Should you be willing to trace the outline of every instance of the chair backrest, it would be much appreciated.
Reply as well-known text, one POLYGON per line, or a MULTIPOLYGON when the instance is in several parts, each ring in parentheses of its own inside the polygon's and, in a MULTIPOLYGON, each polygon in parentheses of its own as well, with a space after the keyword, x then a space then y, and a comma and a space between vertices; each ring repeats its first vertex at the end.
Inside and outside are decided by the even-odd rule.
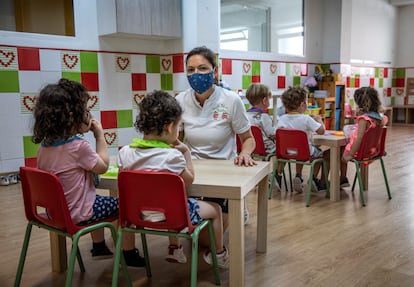
POLYGON ((278 128, 276 131, 276 158, 281 159, 289 159, 301 161, 307 161, 311 159, 310 157, 309 144, 307 135, 305 131, 301 130, 282 128, 278 128))
POLYGON ((345 103, 344 106, 344 110, 345 118, 353 118, 355 117, 354 112, 351 105, 349 103, 345 103))
POLYGON ((366 160, 372 158, 378 157, 379 156, 383 156, 385 152, 385 146, 386 128, 380 126, 376 126, 378 127, 367 129, 364 133, 360 147, 356 154, 355 153, 354 159, 359 160, 366 160))
MULTIPOLYGON (((251 128, 252 134, 255 140, 256 144, 255 150, 253 152, 254 155, 266 156, 267 154, 266 152, 261 129, 257 126, 252 125, 251 128)), ((240 153, 242 145, 240 140, 238 136, 236 135, 237 152, 240 153)))
POLYGON ((134 225, 138 228, 148 228, 166 230, 172 230, 179 232, 187 227, 191 234, 194 228, 189 217, 189 213, 187 203, 187 198, 184 181, 179 175, 169 172, 149 171, 130 170, 120 172, 118 177, 119 215, 119 224, 123 227, 134 225), (152 218, 160 218, 159 214, 164 216, 166 220, 152 222, 150 213, 159 213, 152 218), (144 218, 147 213, 148 219, 144 218))
POLYGON ((26 216, 27 220, 38 222, 59 229, 72 235, 78 231, 81 227, 76 226, 73 222, 71 218, 67 203, 61 183, 58 177, 52 173, 32 167, 20 167, 20 173, 22 188, 23 198, 26 216))

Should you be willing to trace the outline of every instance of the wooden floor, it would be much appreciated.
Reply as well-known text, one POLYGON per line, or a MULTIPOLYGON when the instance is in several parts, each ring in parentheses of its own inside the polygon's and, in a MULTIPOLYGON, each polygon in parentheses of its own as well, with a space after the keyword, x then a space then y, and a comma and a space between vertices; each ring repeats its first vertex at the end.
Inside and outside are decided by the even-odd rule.
MULTIPOLYGON (((266 254, 255 254, 256 211, 256 192, 250 193, 247 199, 251 217, 250 222, 246 227, 246 267, 245 286, 276 286, 280 287, 315 286, 414 286, 414 128, 394 126, 388 129, 387 142, 388 153, 385 162, 393 198, 390 202, 387 198, 379 161, 370 166, 369 189, 366 193, 367 207, 361 208, 358 194, 352 195, 349 188, 341 192, 341 202, 332 202, 326 199, 320 194, 314 194, 311 199, 311 206, 306 209, 304 196, 299 194, 294 195, 276 192, 269 202, 268 239, 268 250, 266 254)), ((0 286, 12 286, 26 226, 19 184, 0 188, 0 286)), ((151 237, 150 250, 153 273, 152 279, 147 279, 144 269, 130 269, 135 286, 189 286, 189 264, 172 264, 164 261, 167 243, 165 238, 151 237)), ((48 233, 37 228, 33 230, 21 286, 64 286, 65 274, 55 274, 51 272, 48 233)), ((81 241, 81 249, 87 270, 83 275, 75 268, 73 286, 111 286, 112 260, 92 261, 89 252, 91 245, 90 237, 86 236, 81 241)), ((199 286, 214 286, 212 271, 199 256, 199 286)), ((222 286, 228 286, 228 272, 222 271, 222 286)), ((349 178, 352 178, 354 169, 350 167, 349 178)), ((121 273, 120 286, 125 286, 121 273)), ((186 241, 185 247, 189 255, 189 246, 186 241)), ((137 247, 142 250, 138 239, 137 247)), ((113 249, 113 243, 108 244, 113 249)))

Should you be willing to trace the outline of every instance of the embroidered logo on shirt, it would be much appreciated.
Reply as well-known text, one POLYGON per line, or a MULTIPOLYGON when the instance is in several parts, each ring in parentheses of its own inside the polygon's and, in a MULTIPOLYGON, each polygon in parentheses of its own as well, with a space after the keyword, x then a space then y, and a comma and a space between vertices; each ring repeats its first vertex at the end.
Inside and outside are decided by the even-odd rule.
POLYGON ((228 112, 228 108, 225 105, 221 104, 218 106, 217 106, 213 113, 213 119, 215 120, 219 120, 221 119, 226 120, 230 118, 230 116, 228 112))

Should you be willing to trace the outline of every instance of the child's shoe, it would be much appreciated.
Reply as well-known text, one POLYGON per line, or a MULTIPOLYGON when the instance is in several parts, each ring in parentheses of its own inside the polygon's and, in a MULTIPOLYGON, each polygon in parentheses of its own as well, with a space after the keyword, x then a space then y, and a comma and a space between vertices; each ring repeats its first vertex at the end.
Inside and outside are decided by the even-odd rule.
POLYGON ((92 256, 92 259, 97 260, 103 259, 107 259, 113 257, 113 253, 111 252, 107 246, 104 241, 103 242, 95 243, 93 243, 93 247, 90 251, 92 256))
MULTIPOLYGON (((228 269, 229 265, 229 255, 228 251, 226 247, 224 247, 224 251, 222 253, 218 254, 216 254, 218 265, 219 267, 224 269, 228 269)), ((203 257, 205 261, 205 262, 211 265, 213 265, 211 253, 210 249, 203 254, 203 257)))
POLYGON ((17 184, 18 180, 18 179, 16 174, 10 174, 9 176, 8 174, 8 179, 10 184, 17 184))
POLYGON ((347 177, 341 177, 340 182, 340 187, 342 188, 351 186, 350 185, 347 177))
POLYGON ((182 246, 178 247, 175 245, 169 245, 168 248, 169 251, 167 257, 166 255, 165 260, 171 263, 186 263, 187 261, 186 255, 184 254, 182 246))
POLYGON ((123 250, 123 255, 127 266, 132 267, 144 267, 145 265, 145 259, 139 255, 139 250, 136 248, 135 248, 131 250, 123 250))
POLYGON ((7 176, 1 176, 0 179, 0 185, 3 186, 8 186, 10 184, 9 179, 7 176))
POLYGON ((294 191, 299 192, 297 193, 302 193, 303 191, 303 179, 299 176, 297 175, 293 180, 293 187, 294 191))

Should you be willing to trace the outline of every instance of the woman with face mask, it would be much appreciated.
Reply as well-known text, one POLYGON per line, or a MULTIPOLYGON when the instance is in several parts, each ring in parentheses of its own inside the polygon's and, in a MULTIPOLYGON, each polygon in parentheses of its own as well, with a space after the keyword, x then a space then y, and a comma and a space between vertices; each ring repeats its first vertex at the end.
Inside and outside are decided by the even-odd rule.
MULTIPOLYGON (((186 64, 187 76, 191 88, 181 93, 176 97, 183 110, 182 123, 180 130, 179 139, 185 141, 191 152, 192 158, 197 159, 217 159, 234 160, 235 165, 244 166, 252 166, 256 164, 250 156, 255 147, 255 142, 250 129, 250 123, 245 110, 244 105, 240 97, 235 93, 216 85, 218 76, 218 69, 216 63, 216 54, 204 46, 192 49, 188 54, 185 63, 186 64), (242 143, 242 151, 237 155, 236 148, 236 140, 235 136, 239 136, 242 143)), ((223 208, 223 212, 227 212, 227 206, 218 200, 223 208)), ((245 214, 245 221, 247 221, 248 214, 246 209, 245 214)))

